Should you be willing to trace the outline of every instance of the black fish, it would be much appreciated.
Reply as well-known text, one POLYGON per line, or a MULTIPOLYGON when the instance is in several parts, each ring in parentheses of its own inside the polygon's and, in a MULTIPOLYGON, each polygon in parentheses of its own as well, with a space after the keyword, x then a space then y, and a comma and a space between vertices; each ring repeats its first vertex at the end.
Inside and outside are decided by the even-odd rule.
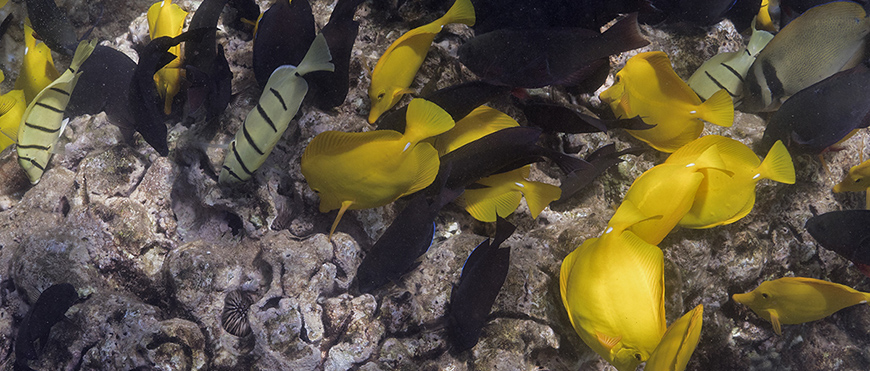
POLYGON ((32 25, 33 30, 45 43, 50 49, 56 52, 67 55, 72 56, 78 44, 77 37, 74 29, 65 12, 57 7, 54 0, 26 0, 27 13, 32 25))
POLYGON ((753 17, 758 13, 761 6, 761 0, 709 0, 705 1, 689 0, 650 0, 652 7, 670 16, 674 19, 700 26, 709 26, 719 22, 724 18, 730 18, 738 30, 742 30, 748 28, 753 17))
POLYGON ((459 47, 459 58, 462 63, 483 80, 491 83, 515 87, 537 88, 549 85, 577 85, 596 72, 597 68, 589 68, 592 63, 611 55, 645 46, 650 43, 640 34, 637 22, 637 13, 631 13, 603 33, 579 28, 569 29, 523 30, 498 30, 475 37, 459 47))
POLYGON ((500 29, 533 29, 577 27, 591 29, 597 29, 620 15, 638 11, 642 0, 472 0, 476 14, 476 21, 473 28, 477 34, 482 34, 500 29))
POLYGON ((507 275, 510 263, 510 248, 499 249, 500 245, 514 232, 515 226, 498 216, 496 227, 496 234, 491 242, 489 238, 477 246, 467 259, 462 271, 458 284, 452 289, 448 320, 456 351, 461 351, 472 348, 478 342, 481 330, 500 290, 503 285, 507 275))
POLYGON ((854 263, 861 272, 870 277, 870 210, 844 210, 828 212, 811 218, 806 222, 806 229, 821 246, 835 252, 854 263))
POLYGON ((26 361, 36 359, 48 340, 52 326, 64 319, 64 315, 68 309, 78 301, 79 297, 75 289, 71 284, 65 283, 50 286, 41 293, 36 302, 24 318, 19 327, 15 342, 16 367, 27 369, 26 361))
MULTIPOLYGON (((231 96, 231 84, 233 75, 229 68, 222 46, 217 46, 215 32, 213 31, 204 35, 201 40, 187 42, 185 46, 185 62, 191 84, 188 90, 188 101, 189 111, 191 115, 195 114, 204 103, 206 110, 206 120, 210 121, 221 114, 229 103, 231 96)), ((222 11, 228 0, 204 0, 196 11, 192 18, 188 27, 189 30, 204 28, 215 30, 222 11)))
POLYGON ((230 27, 237 30, 249 30, 253 29, 253 24, 259 19, 260 13, 260 9, 255 0, 229 0, 228 5, 231 8, 235 10, 235 17, 228 19, 226 17, 224 23, 230 27))
POLYGON ((368 293, 391 281, 396 281, 403 275, 414 269, 419 264, 415 263, 419 257, 426 253, 433 239, 435 218, 443 207, 461 194, 461 192, 444 188, 431 204, 427 201, 424 192, 418 192, 390 225, 366 255, 357 270, 357 277, 360 293, 368 293))
POLYGON ((73 91, 66 109, 66 114, 70 117, 75 117, 85 114, 93 115, 105 111, 109 121, 120 128, 126 139, 131 140, 134 130, 133 119, 129 109, 129 100, 130 84, 137 64, 125 54, 111 47, 97 45, 91 55, 80 67, 81 74, 73 91))
POLYGON ((332 56, 332 62, 335 67, 333 71, 315 71, 306 75, 306 79, 315 91, 309 95, 313 98, 313 104, 319 108, 325 110, 341 105, 345 101, 349 88, 349 71, 351 52, 358 33, 359 23, 353 20, 356 8, 363 0, 338 0, 327 24, 322 28, 321 32, 326 39, 332 56))
POLYGON ((614 144, 609 144, 600 148, 588 155, 585 159, 592 166, 588 168, 575 171, 567 174, 561 179, 560 188, 562 192, 558 201, 566 200, 589 185, 599 176, 610 167, 623 161, 619 156, 630 154, 638 154, 645 149, 632 149, 616 152, 614 144))
POLYGON ((546 133, 566 133, 575 134, 601 132, 616 128, 635 130, 649 129, 655 126, 644 123, 640 117, 628 119, 605 120, 582 113, 570 108, 546 101, 542 99, 529 96, 524 89, 517 89, 513 92, 512 99, 513 103, 521 109, 529 125, 539 127, 546 133))
MULTIPOLYGON (((481 81, 475 81, 446 87, 431 93, 423 98, 434 103, 446 111, 456 121, 460 120, 476 108, 499 95, 507 93, 510 89, 506 87, 494 85, 481 81)), ((394 130, 404 133, 406 122, 407 106, 401 108, 382 115, 378 122, 378 129, 394 130)))
POLYGON ((290 65, 297 66, 302 60, 315 37, 315 23, 312 11, 308 0, 295 0, 291 2, 283 1, 277 1, 264 13, 258 24, 253 47, 253 68, 256 79, 260 86, 264 88, 272 72, 281 65, 290 65))
POLYGON ((853 130, 867 127, 870 122, 870 69, 867 64, 863 63, 851 69, 840 72, 793 95, 783 103, 779 110, 772 115, 760 143, 761 150, 766 153, 776 140, 782 140, 792 153, 806 153, 817 154, 846 137, 853 130))

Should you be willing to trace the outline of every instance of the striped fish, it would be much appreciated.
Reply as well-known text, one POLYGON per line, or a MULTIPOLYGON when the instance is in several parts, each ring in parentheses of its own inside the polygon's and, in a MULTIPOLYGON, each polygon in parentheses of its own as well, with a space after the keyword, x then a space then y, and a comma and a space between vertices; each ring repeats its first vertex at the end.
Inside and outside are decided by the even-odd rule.
POLYGON ((218 180, 225 184, 237 183, 249 180, 254 171, 262 165, 296 114, 308 90, 308 84, 302 76, 313 71, 334 71, 334 65, 330 63, 331 57, 326 40, 322 34, 318 34, 298 67, 288 65, 280 66, 272 73, 256 106, 248 115, 242 126, 231 143, 218 180))
POLYGON ((81 73, 79 69, 82 63, 90 56, 96 45, 97 39, 80 42, 69 68, 58 78, 39 92, 26 109, 19 127, 17 151, 18 161, 26 173, 31 183, 36 185, 45 170, 55 145, 65 127, 63 116, 71 94, 81 73))

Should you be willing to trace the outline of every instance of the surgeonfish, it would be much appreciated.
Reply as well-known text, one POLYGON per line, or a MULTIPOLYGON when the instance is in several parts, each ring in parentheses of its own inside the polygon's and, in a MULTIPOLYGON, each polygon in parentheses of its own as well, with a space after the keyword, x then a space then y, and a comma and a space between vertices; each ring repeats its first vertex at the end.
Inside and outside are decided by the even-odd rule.
POLYGON ((844 179, 833 187, 833 192, 837 193, 844 192, 855 192, 866 191, 870 186, 870 159, 855 166, 851 167, 848 173, 844 179))
POLYGON ((30 25, 29 19, 25 19, 24 28, 25 48, 24 57, 14 89, 19 89, 24 90, 25 96, 28 103, 32 101, 39 92, 60 76, 54 65, 53 59, 51 55, 51 51, 45 43, 37 43, 34 36, 34 32, 30 25))
POLYGON ((497 216, 506 217, 515 211, 523 197, 526 199, 532 218, 536 218, 551 202, 560 198, 562 192, 559 187, 544 183, 528 180, 531 165, 527 165, 517 169, 503 173, 491 175, 475 182, 473 186, 466 189, 462 196, 462 202, 466 211, 476 219, 485 222, 494 222, 497 216))
POLYGON ((218 180, 226 185, 247 181, 252 175, 265 161, 298 111, 303 99, 308 91, 308 84, 303 77, 311 71, 324 70, 332 70, 331 57, 323 34, 318 34, 298 67, 288 65, 279 67, 273 72, 255 108, 251 110, 230 145, 218 180))
POLYGON ((679 319, 670 325, 656 348, 645 365, 644 371, 684 371, 700 339, 700 334, 703 322, 703 305, 700 304, 692 310, 688 312, 679 319))
POLYGON ((448 313, 448 324, 455 351, 462 351, 473 348, 477 344, 482 329, 507 275, 510 264, 510 247, 500 248, 501 244, 511 236, 517 227, 502 218, 497 218, 495 235, 492 240, 488 239, 477 246, 470 254, 463 267, 459 281, 452 289, 448 313))
POLYGON ((705 176, 698 188, 692 207, 679 222, 680 227, 701 229, 734 223, 748 214, 753 208, 755 201, 755 185, 759 180, 768 179, 787 184, 795 184, 795 170, 790 154, 781 142, 777 142, 771 149, 764 161, 759 161, 758 156, 746 145, 733 139, 716 135, 707 135, 693 141, 677 150, 666 160, 665 164, 687 165, 696 161, 699 155, 712 147, 716 146, 725 168, 731 175, 721 171, 704 171, 705 176))
POLYGON ((75 87, 72 91, 67 107, 66 113, 67 117, 75 117, 85 114, 94 114, 105 112, 109 121, 119 127, 123 136, 128 143, 132 143, 134 128, 134 121, 129 108, 129 98, 130 86, 137 64, 126 54, 108 46, 97 45, 91 55, 80 67, 81 74, 75 87))
POLYGON ((522 0, 473 0, 478 16, 474 29, 476 34, 480 35, 500 29, 532 29, 565 28, 577 27, 589 29, 598 29, 622 14, 626 14, 639 11, 641 4, 635 0, 538 0, 534 1, 522 0))
POLYGON ((605 59, 611 55, 645 46, 650 43, 639 33, 636 12, 627 16, 602 33, 596 31, 576 28, 570 29, 514 30, 502 29, 477 36, 461 46, 458 51, 460 61, 481 79, 496 84, 514 87, 537 88, 549 85, 577 85, 596 72, 598 66, 593 66, 593 62, 605 59))
POLYGON ((451 117, 437 105, 422 99, 414 99, 409 105, 405 134, 389 130, 352 133, 329 131, 317 135, 306 148, 301 159, 301 171, 311 189, 320 194, 320 212, 340 209, 330 231, 330 237, 345 211, 349 209, 362 209, 383 206, 401 197, 421 190, 432 184, 438 174, 440 164, 437 151, 431 144, 421 141, 451 129, 455 124, 451 117))
MULTIPOLYGON (((508 93, 510 89, 506 87, 493 85, 482 81, 473 81, 447 87, 433 92, 423 97, 445 110, 455 121, 459 121, 476 108, 500 95, 508 93)), ((404 132, 407 105, 398 109, 390 111, 383 115, 378 122, 378 129, 394 130, 400 132, 404 132)))
POLYGON ((79 296, 73 285, 66 283, 51 285, 43 291, 25 316, 20 325, 15 340, 15 362, 17 367, 27 368, 26 361, 37 359, 40 353, 48 342, 51 328, 65 318, 65 313, 75 304, 79 301, 79 296))
POLYGON ((770 33, 753 27, 751 36, 747 45, 734 52, 720 53, 708 60, 697 69, 687 81, 688 85, 703 99, 708 99, 721 89, 725 89, 732 98, 735 105, 739 104, 743 95, 743 82, 748 71, 758 54, 769 42, 774 36, 770 33))
POLYGON ((54 0, 26 0, 27 14, 32 23, 33 29, 51 50, 66 55, 72 55, 79 43, 74 29, 66 14, 65 10, 59 9, 54 0))
POLYGON ((457 121, 455 126, 450 130, 435 137, 433 145, 438 151, 441 156, 467 144, 484 136, 505 128, 520 126, 516 120, 496 109, 483 105, 476 108, 463 118, 457 121))
POLYGON ((815 240, 823 247, 833 251, 852 262, 860 272, 870 277, 870 210, 843 210, 839 211, 833 211, 812 217, 806 222, 806 229, 815 240))
POLYGON ((648 7, 660 10, 678 20, 700 26, 712 26, 724 18, 730 19, 738 31, 747 28, 753 17, 758 13, 761 0, 710 0, 701 2, 694 0, 647 0, 648 7))
POLYGON ((560 289, 562 301, 572 325, 584 343, 620 371, 633 371, 641 362, 646 361, 659 343, 666 330, 664 306, 664 261, 661 249, 646 242, 627 228, 638 222, 659 216, 648 217, 635 210, 614 217, 601 237, 587 239, 563 260, 560 271, 560 289))
MULTIPOLYGON (((172 4, 170 0, 161 0, 151 6, 147 13, 149 28, 149 33, 151 40, 161 37, 175 37, 181 34, 185 19, 188 13, 180 8, 177 4, 172 4)), ((163 112, 170 115, 174 97, 180 90, 182 71, 181 48, 176 44, 167 51, 176 57, 155 73, 154 78, 158 93, 164 100, 163 112)))
POLYGON ((229 20, 225 19, 224 24, 227 24, 234 29, 241 30, 251 31, 260 17, 260 9, 255 0, 229 0, 227 5, 231 8, 235 10, 236 16, 229 20))
MULTIPOLYGON (((0 152, 17 141, 19 126, 23 115, 27 107, 25 96, 23 90, 12 90, 4 94, 0 95, 0 152)), ((4 74, 0 70, 0 83, 5 79, 4 74)))
POLYGON ((59 77, 41 91, 27 107, 23 115, 19 126, 17 152, 19 163, 26 173, 31 184, 36 184, 44 172, 53 153, 53 149, 65 127, 63 116, 71 94, 81 74, 79 69, 82 64, 91 54, 97 42, 95 39, 90 41, 83 40, 78 47, 68 69, 59 77))
POLYGON ((259 86, 264 87, 273 71, 280 66, 285 65, 297 66, 304 57, 306 52, 316 36, 315 22, 311 7, 308 0, 282 0, 274 2, 272 6, 263 13, 256 25, 252 57, 254 74, 259 86))
POLYGON ((597 149, 593 152, 586 156, 585 161, 589 163, 591 167, 568 173, 560 180, 560 184, 561 194, 559 200, 565 200, 569 198, 592 183, 595 179, 606 171, 610 167, 623 161, 619 156, 630 154, 638 154, 639 150, 635 149, 629 149, 617 152, 615 149, 615 145, 611 143, 597 149))
MULTIPOLYGON (((203 111, 207 122, 222 114, 231 99, 232 91, 232 81, 233 75, 226 60, 223 45, 217 45, 215 32, 205 34, 201 40, 186 43, 184 51, 184 61, 187 80, 190 84, 187 91, 188 116, 197 116, 203 111)), ((220 15, 229 0, 206 0, 201 3, 191 19, 188 29, 209 28, 215 31, 220 15)))
POLYGON ((870 97, 870 67, 864 62, 851 69, 837 73, 791 96, 770 118, 759 146, 759 150, 766 150, 777 140, 781 140, 793 154, 807 153, 817 154, 847 137, 857 129, 864 128, 870 125, 870 105, 866 104, 870 97))
POLYGON ((628 133, 662 152, 671 152, 699 137, 704 127, 702 120, 721 126, 731 127, 734 117, 734 108, 731 98, 724 88, 702 103, 696 93, 674 72, 669 59, 665 52, 653 51, 638 54, 629 59, 623 69, 617 73, 615 83, 599 95, 602 101, 608 103, 617 118, 624 119, 640 116, 645 123, 656 127, 643 130, 627 130, 628 133))
POLYGON ((732 295, 733 299, 737 302, 746 305, 755 313, 772 324, 777 335, 782 335, 781 324, 799 324, 817 320, 827 317, 843 308, 867 302, 870 293, 861 292, 843 285, 817 279, 801 277, 786 277, 775 280, 763 282, 755 289, 747 293, 732 295))
POLYGON ((761 0, 761 6, 755 20, 756 24, 758 30, 762 30, 770 32, 776 32, 771 15, 771 0, 761 0))
POLYGON ((744 84, 744 98, 739 109, 745 112, 772 111, 777 109, 786 98, 840 71, 855 66, 863 56, 868 33, 870 33, 870 21, 861 5, 848 1, 838 1, 812 8, 783 28, 757 56, 749 71, 744 84))
POLYGON ((407 32, 393 42, 381 56, 372 72, 371 83, 368 93, 371 104, 368 122, 373 125, 381 115, 398 103, 402 96, 411 92, 409 88, 414 80, 416 73, 422 65, 426 55, 435 37, 446 24, 460 23, 470 26, 474 25, 475 19, 475 13, 471 0, 456 0, 445 15, 428 24, 418 27, 407 32))
POLYGON ((517 90, 513 90, 512 102, 523 111, 529 126, 539 127, 546 133, 568 133, 572 134, 602 132, 615 128, 640 130, 654 127, 644 123, 640 117, 628 119, 604 120, 576 110, 576 109, 549 102, 543 99, 532 97, 525 94, 517 94, 517 90))
POLYGON ((359 29, 359 23, 354 20, 354 15, 357 7, 363 0, 338 0, 328 22, 321 30, 327 41, 335 68, 333 72, 320 71, 314 72, 309 75, 312 85, 317 88, 316 94, 312 94, 313 104, 323 110, 339 106, 344 102, 349 90, 349 74, 351 54, 359 29))

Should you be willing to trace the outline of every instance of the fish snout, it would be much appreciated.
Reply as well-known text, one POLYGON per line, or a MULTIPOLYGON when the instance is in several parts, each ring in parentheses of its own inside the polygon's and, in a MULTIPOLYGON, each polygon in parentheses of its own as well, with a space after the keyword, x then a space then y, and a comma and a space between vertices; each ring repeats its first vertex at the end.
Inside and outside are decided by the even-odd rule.
POLYGON ((741 304, 748 305, 748 304, 751 300, 751 293, 743 293, 741 294, 733 294, 732 296, 733 300, 741 304))

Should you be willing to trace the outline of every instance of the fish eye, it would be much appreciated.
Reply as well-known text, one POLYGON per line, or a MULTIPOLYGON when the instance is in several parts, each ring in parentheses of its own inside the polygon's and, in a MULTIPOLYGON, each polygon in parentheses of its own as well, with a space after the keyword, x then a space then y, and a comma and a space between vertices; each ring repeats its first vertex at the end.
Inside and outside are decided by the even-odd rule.
POLYGON ((385 94, 385 92, 382 92, 378 94, 377 99, 380 100, 384 98, 385 94))
POLYGON ((634 354, 634 358, 635 358, 639 361, 643 360, 642 359, 641 354, 637 353, 634 354))
POLYGON ((769 298, 769 295, 767 293, 763 293, 761 294, 762 298, 767 299, 769 298))
POLYGON ((862 179, 855 179, 855 183, 859 183, 861 180, 862 179))
POLYGON ((621 77, 618 75, 616 75, 615 80, 616 83, 620 82, 621 77))

